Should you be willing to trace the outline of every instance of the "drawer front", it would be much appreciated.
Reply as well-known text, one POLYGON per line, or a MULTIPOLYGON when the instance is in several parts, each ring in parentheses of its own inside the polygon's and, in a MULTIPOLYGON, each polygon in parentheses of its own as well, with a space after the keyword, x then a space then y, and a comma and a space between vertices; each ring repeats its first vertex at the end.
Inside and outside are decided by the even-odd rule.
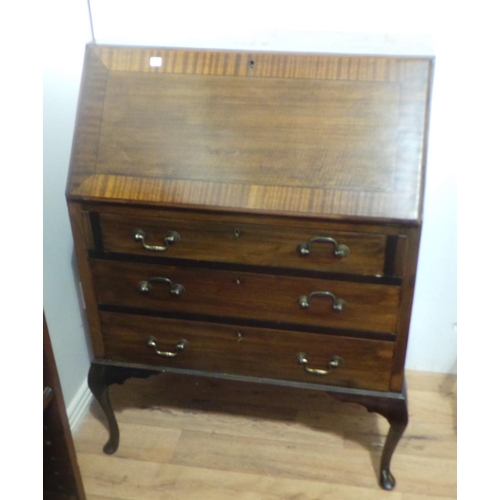
POLYGON ((110 252, 222 262, 319 270, 330 272, 349 273, 369 275, 382 275, 384 270, 386 235, 343 232, 316 231, 309 229, 210 221, 180 220, 166 218, 125 216, 103 213, 99 216, 104 250, 110 252), (297 249, 302 244, 303 250, 297 249))
POLYGON ((112 261, 98 261, 91 262, 98 302, 103 304, 159 310, 284 322, 339 328, 359 329, 394 333, 396 329, 400 296, 400 289, 396 286, 370 284, 228 271, 112 261))
POLYGON ((358 339, 317 334, 253 328, 228 325, 102 312, 101 316, 103 337, 107 358, 118 361, 165 366, 213 372, 282 379, 385 391, 389 390, 393 349, 393 343, 386 341, 358 339), (298 353, 303 353, 308 364, 299 364, 298 353), (175 348, 183 340, 187 341, 187 349, 175 348), (154 337, 155 346, 147 345, 150 337, 154 337), (172 357, 155 353, 155 347, 160 353, 176 355, 172 357), (335 366, 329 366, 333 358, 335 366), (307 371, 306 367, 315 372, 307 371))

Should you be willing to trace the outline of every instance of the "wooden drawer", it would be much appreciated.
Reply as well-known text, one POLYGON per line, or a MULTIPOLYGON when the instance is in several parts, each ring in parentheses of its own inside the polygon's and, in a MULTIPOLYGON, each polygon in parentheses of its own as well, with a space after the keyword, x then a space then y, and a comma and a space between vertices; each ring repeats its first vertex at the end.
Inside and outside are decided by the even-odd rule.
POLYGON ((393 342, 375 340, 357 339, 317 334, 253 328, 228 325, 103 312, 101 318, 106 357, 113 360, 143 364, 157 365, 213 372, 329 384, 384 391, 389 390, 393 347, 393 342), (306 356, 309 368, 327 370, 327 374, 309 373, 304 366, 299 364, 297 354, 303 352, 306 356), (160 351, 178 353, 175 357, 165 357, 155 353, 154 347, 148 346, 148 340, 152 335, 156 340, 156 348, 160 351), (187 340, 188 348, 179 352, 175 348, 180 340, 187 340), (341 365, 329 368, 329 362, 335 356, 341 356, 335 360, 341 365))
POLYGON ((221 221, 178 219, 141 216, 128 216, 116 214, 104 213, 99 215, 104 250, 110 252, 192 259, 197 260, 295 268, 333 272, 372 275, 382 275, 384 271, 386 236, 381 234, 372 234, 291 228, 281 226, 245 224, 221 221), (313 238, 324 238, 309 243, 309 255, 299 253, 298 246, 303 243, 307 244, 313 238), (341 254, 344 245, 349 249, 346 257, 334 256, 335 247, 341 254), (165 239, 169 234, 171 239, 176 239, 172 232, 177 233, 179 239, 172 244, 165 244, 165 239), (164 248, 164 250, 144 248, 143 243, 148 246, 164 248), (143 239, 136 240, 135 236, 140 229, 143 239), (332 238, 338 245, 323 239, 332 238))
POLYGON ((189 268, 150 264, 98 260, 91 263, 95 280, 95 286, 98 303, 105 304, 159 310, 284 322, 341 328, 358 329, 396 333, 400 288, 395 286, 251 273, 215 270, 204 268, 189 268), (300 297, 308 297, 309 307, 305 308, 299 304, 300 297), (330 292, 337 300, 325 295, 309 296, 313 292, 330 292), (342 310, 334 310, 334 305, 340 305, 339 298, 346 302, 342 310), (178 295, 171 293, 180 290, 179 285, 183 288, 182 293, 178 295), (150 289, 141 292, 141 287, 150 289))

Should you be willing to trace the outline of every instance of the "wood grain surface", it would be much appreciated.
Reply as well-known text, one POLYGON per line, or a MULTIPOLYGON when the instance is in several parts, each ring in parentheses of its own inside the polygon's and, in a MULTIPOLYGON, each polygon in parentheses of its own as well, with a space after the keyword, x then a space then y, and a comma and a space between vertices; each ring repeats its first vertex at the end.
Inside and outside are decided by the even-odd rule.
POLYGON ((354 404, 342 404, 322 393, 310 391, 296 392, 250 384, 245 386, 227 381, 191 377, 186 379, 169 373, 146 380, 129 380, 122 386, 111 386, 110 392, 122 433, 120 447, 114 456, 105 456, 101 450, 107 431, 98 408, 93 406, 75 435, 75 444, 88 500, 176 500, 180 498, 191 500, 289 500, 296 497, 305 500, 383 500, 389 497, 399 500, 452 500, 457 495, 456 410, 456 376, 409 371, 407 380, 411 420, 393 458, 392 468, 397 478, 397 488, 391 493, 380 490, 374 471, 378 466, 382 445, 389 426, 385 419, 354 404))
POLYGON ((385 341, 350 338, 317 334, 254 328, 239 326, 101 312, 103 338, 106 350, 105 357, 117 361, 199 370, 215 373, 225 373, 336 385, 382 391, 389 390, 394 343, 385 341), (327 370, 332 356, 340 356, 343 361, 341 366, 330 369, 326 375, 310 374, 298 363, 297 354, 303 351, 307 356, 309 368, 327 370), (176 352, 175 346, 182 338, 189 342, 189 347, 172 358, 160 357, 148 344, 149 336, 155 336, 158 351, 176 352))
POLYGON ((78 271, 78 276, 80 281, 81 287, 78 291, 85 310, 85 317, 88 327, 88 331, 92 344, 93 354, 96 356, 102 356, 104 351, 100 329, 100 323, 98 311, 98 306, 94 290, 93 278, 87 256, 87 251, 89 248, 89 223, 88 213, 82 210, 80 203, 68 202, 68 208, 74 244, 74 252, 76 256, 78 271))
POLYGON ((135 176, 140 163, 140 176, 180 180, 233 183, 268 186, 391 192, 394 183, 399 113, 399 85, 379 82, 341 82, 329 80, 308 80, 306 85, 300 79, 256 78, 234 78, 223 76, 179 75, 118 72, 110 73, 101 126, 99 154, 95 172, 99 174, 135 176))
MULTIPOLYGON (((94 355, 109 364, 123 362, 126 374, 145 375, 129 366, 141 362, 162 372, 167 365, 199 370, 235 379, 239 376, 268 377, 279 389, 212 379, 182 381, 174 374, 157 377, 171 390, 155 392, 156 406, 168 395, 166 410, 145 412, 144 420, 123 421, 125 432, 134 435, 109 461, 122 460, 118 472, 104 468, 105 461, 91 451, 99 427, 90 426, 81 456, 95 499, 182 498, 264 500, 299 498, 306 500, 331 498, 334 485, 336 498, 386 498, 375 484, 381 443, 377 417, 352 412, 347 402, 340 436, 332 432, 329 403, 304 380, 332 385, 315 386, 349 402, 359 388, 393 392, 356 397, 371 411, 380 411, 392 421, 390 444, 381 460, 386 466, 396 436, 406 423, 400 402, 420 236, 433 58, 422 58, 117 47, 88 44, 67 191, 70 212, 94 355), (161 422, 162 413, 174 415, 177 402, 180 408, 224 409, 241 419, 200 419, 182 424, 161 422), (333 257, 331 243, 313 243, 309 257, 299 257, 296 246, 317 236, 334 238, 350 248, 349 256, 333 257), (297 352, 304 352, 310 367, 325 371, 332 356, 341 356, 345 363, 321 375, 308 372, 297 362, 297 352), (158 351, 174 351, 178 340, 188 338, 190 348, 167 360, 146 343, 149 335, 155 335, 158 351), (164 259, 144 245, 165 245, 166 230, 180 233, 164 259), (134 237, 140 228, 143 242, 134 237), (153 67, 151 56, 161 62, 153 67)), ((419 457, 420 440, 402 442, 403 467, 392 467, 398 481, 395 499, 414 500, 431 492, 432 496, 453 497, 455 482, 446 469, 454 464, 452 445, 428 446, 426 458, 419 457), (417 475, 424 470, 425 485, 417 475)), ((105 396, 106 376, 122 384, 117 368, 94 368, 91 389, 107 413, 116 449, 117 429, 105 396)), ((428 419, 419 436, 438 436, 439 398, 415 391, 415 399, 428 419)), ((150 408, 146 398, 150 386, 129 381, 139 392, 124 392, 138 404, 150 408)), ((125 398, 117 413, 127 414, 125 398)))
POLYGON ((295 223, 296 227, 289 222, 289 226, 273 226, 262 223, 252 224, 242 223, 237 219, 230 221, 209 220, 196 218, 191 220, 175 218, 175 214, 170 218, 154 217, 153 213, 148 216, 136 216, 125 214, 110 214, 101 212, 99 216, 103 245, 103 251, 157 257, 166 257, 267 266, 274 266, 321 271, 367 275, 383 275, 386 249, 386 236, 382 234, 369 234, 341 231, 318 230, 300 227, 300 222, 295 223), (317 237, 326 237, 334 239, 339 245, 348 245, 349 255, 343 258, 334 256, 335 244, 316 242, 311 244, 311 253, 302 257, 297 250, 298 245, 317 237), (138 229, 145 231, 145 244, 165 247, 164 251, 146 250, 140 241, 136 241, 134 237, 138 229), (180 241, 171 245, 165 245, 165 239, 170 230, 178 233, 180 241))
POLYGON ((111 261, 91 261, 98 303, 126 307, 252 319, 294 323, 335 328, 361 329, 379 332, 396 333, 401 288, 396 286, 348 282, 221 270, 111 261), (327 291, 347 303, 345 310, 333 311, 333 300, 328 296, 312 296, 309 307, 305 309, 299 306, 299 298, 315 291, 327 291), (139 283, 156 277, 166 278, 185 287, 185 292, 178 296, 171 294, 169 284, 150 280, 151 290, 146 293, 139 290, 139 283))
POLYGON ((347 219, 366 217, 376 220, 420 221, 421 195, 424 166, 432 59, 202 51, 89 46, 67 194, 72 199, 103 199, 191 207, 201 205, 239 212, 295 213, 310 216, 347 219), (153 69, 148 65, 151 54, 162 58, 162 67, 153 69))

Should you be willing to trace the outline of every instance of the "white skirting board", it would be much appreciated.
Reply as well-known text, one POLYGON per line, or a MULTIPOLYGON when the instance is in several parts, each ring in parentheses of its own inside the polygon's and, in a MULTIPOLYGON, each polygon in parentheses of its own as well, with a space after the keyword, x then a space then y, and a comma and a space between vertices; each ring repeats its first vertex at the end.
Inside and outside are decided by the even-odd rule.
POLYGON ((69 405, 66 409, 70 427, 72 434, 76 432, 83 419, 89 410, 93 396, 88 387, 87 379, 85 378, 80 388, 69 405))

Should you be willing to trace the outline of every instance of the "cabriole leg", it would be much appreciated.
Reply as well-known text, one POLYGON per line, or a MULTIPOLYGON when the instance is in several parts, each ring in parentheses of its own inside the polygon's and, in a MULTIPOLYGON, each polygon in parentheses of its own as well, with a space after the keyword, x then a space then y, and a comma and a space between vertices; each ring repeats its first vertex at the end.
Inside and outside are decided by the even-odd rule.
POLYGON ((104 412, 109 426, 109 439, 103 448, 104 453, 109 454, 113 454, 117 450, 119 443, 119 430, 115 415, 109 399, 108 387, 113 384, 122 384, 128 379, 133 377, 138 378, 146 378, 161 373, 161 371, 152 369, 135 368, 124 366, 101 364, 95 361, 91 366, 88 376, 88 382, 89 388, 104 412))
POLYGON ((386 490, 391 490, 395 487, 396 481, 390 470, 390 465, 392 456, 403 433, 408 423, 408 416, 406 387, 404 387, 402 392, 396 396, 389 394, 386 396, 382 394, 372 395, 367 393, 358 395, 332 390, 329 394, 337 399, 341 401, 359 404, 365 406, 368 411, 378 413, 387 419, 390 425, 390 429, 386 439, 381 459, 379 479, 379 483, 382 488, 386 490))
POLYGON ((406 400, 404 401, 399 401, 396 409, 388 415, 386 417, 390 425, 390 429, 385 443, 381 459, 380 474, 379 478, 381 487, 386 490, 391 490, 395 487, 396 481, 390 470, 390 464, 393 453, 403 434, 408 422, 408 414, 406 400))
POLYGON ((112 454, 117 450, 119 443, 119 430, 115 415, 109 399, 108 389, 109 383, 109 377, 106 376, 106 371, 108 367, 104 365, 92 364, 88 376, 88 382, 89 388, 103 410, 107 420, 109 428, 109 439, 103 448, 104 453, 108 454, 112 454))

